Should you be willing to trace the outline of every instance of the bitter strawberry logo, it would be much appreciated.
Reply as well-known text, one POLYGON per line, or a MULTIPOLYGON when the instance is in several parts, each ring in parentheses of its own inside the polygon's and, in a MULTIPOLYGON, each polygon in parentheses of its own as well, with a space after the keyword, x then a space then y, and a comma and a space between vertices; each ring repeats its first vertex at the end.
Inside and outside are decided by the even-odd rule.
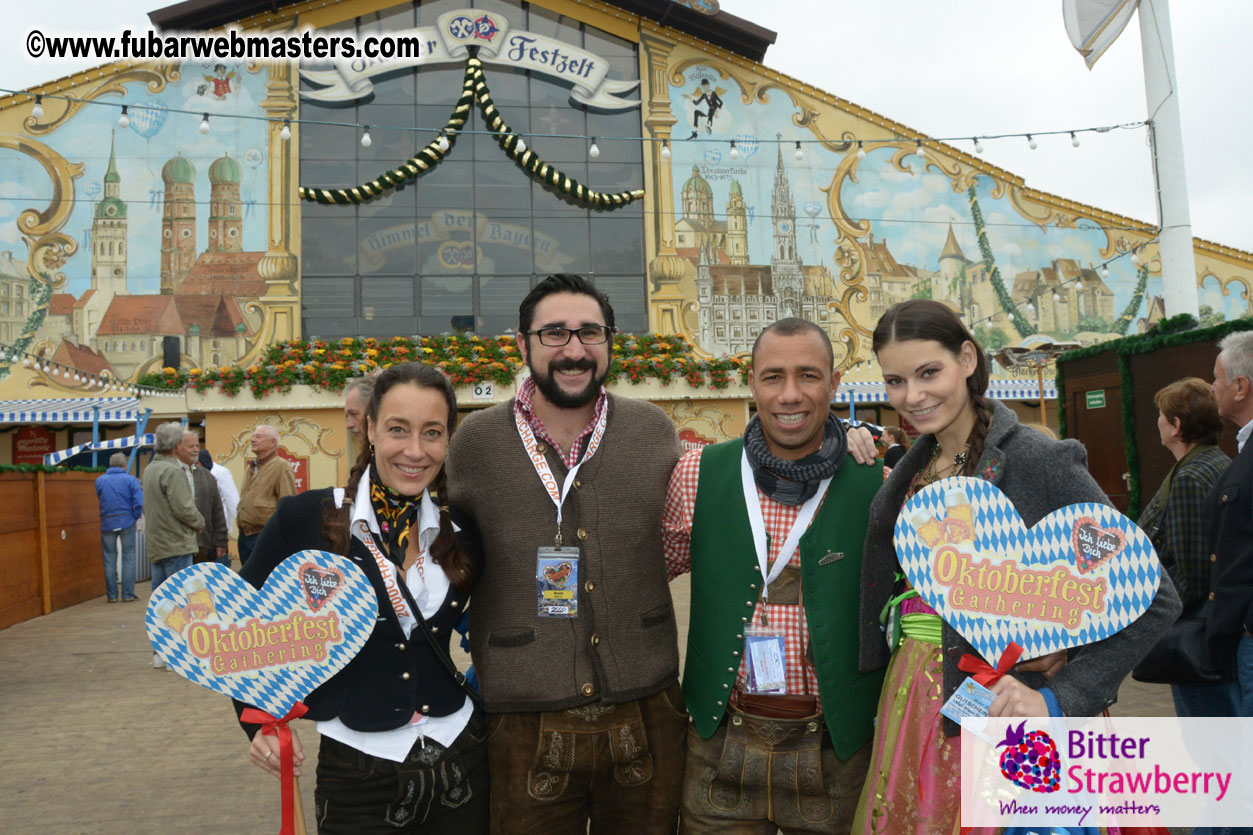
POLYGON ((1049 793, 1058 791, 1060 787, 1060 762, 1057 746, 1048 734, 1042 731, 1033 730, 1024 734, 1025 720, 1017 728, 1007 727, 1005 739, 996 746, 1006 746, 1006 750, 1001 753, 1000 766, 1002 774, 1014 784, 1034 792, 1049 793))

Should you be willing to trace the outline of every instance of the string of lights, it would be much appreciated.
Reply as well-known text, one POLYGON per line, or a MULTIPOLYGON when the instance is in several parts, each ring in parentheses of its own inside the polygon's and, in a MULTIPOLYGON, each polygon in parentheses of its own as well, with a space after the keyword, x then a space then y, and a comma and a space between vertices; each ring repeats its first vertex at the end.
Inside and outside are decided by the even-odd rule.
POLYGON ((0 343, 0 364, 15 364, 20 360, 23 368, 33 368, 50 376, 57 382, 82 384, 88 391, 104 392, 111 391, 140 396, 177 396, 179 392, 134 385, 100 373, 90 372, 25 351, 20 350, 9 344, 0 343))
MULTIPOLYGON (((1080 147, 1080 134, 1107 134, 1116 130, 1134 130, 1152 125, 1149 119, 1129 122, 1070 128, 921 138, 916 135, 899 134, 888 137, 841 136, 838 140, 810 138, 805 139, 757 138, 756 142, 793 147, 796 161, 804 160, 804 146, 840 144, 857 147, 858 158, 865 158, 866 149, 912 141, 919 156, 943 143, 972 142, 976 154, 983 154, 983 140, 1024 139, 1032 150, 1038 149, 1040 137, 1068 136, 1074 148, 1080 147)), ((361 132, 360 142, 363 147, 370 148, 377 133, 400 133, 428 134, 437 139, 445 127, 421 127, 305 118, 281 119, 252 114, 212 114, 200 110, 161 106, 164 113, 200 116, 199 133, 206 134, 212 130, 211 120, 248 120, 283 125, 279 135, 285 140, 290 139, 292 127, 310 125, 350 129, 361 132)), ((526 131, 528 139, 578 139, 588 142, 588 156, 596 160, 600 155, 599 143, 609 141, 646 142, 661 146, 660 156, 670 158, 672 143, 722 146, 727 148, 729 157, 734 161, 743 155, 735 140, 707 137, 667 139, 632 135, 610 136, 526 131)), ((69 104, 100 106, 118 109, 118 126, 128 127, 132 115, 146 109, 143 105, 80 98, 63 94, 37 94, 0 87, 0 93, 25 97, 35 102, 31 114, 37 121, 44 116, 43 100, 61 100, 69 104)), ((494 131, 463 129, 458 134, 495 137, 494 131)), ((510 106, 504 105, 500 112, 507 113, 510 106)))

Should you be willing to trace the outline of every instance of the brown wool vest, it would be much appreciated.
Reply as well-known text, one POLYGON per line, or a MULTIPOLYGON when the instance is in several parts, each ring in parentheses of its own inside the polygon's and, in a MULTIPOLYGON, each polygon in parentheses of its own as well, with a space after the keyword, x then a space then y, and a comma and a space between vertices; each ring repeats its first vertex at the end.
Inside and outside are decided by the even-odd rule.
MULTIPOLYGON (((471 652, 488 712, 517 712, 562 709, 598 700, 622 702, 653 694, 675 681, 678 675, 676 628, 659 533, 668 480, 681 451, 673 422, 654 405, 609 395, 607 429, 597 453, 582 466, 563 508, 563 543, 580 548, 578 615, 574 620, 537 617, 536 549, 553 545, 557 511, 525 451, 515 425, 512 401, 469 415, 455 431, 448 456, 450 502, 471 516, 479 527, 484 550, 484 569, 472 596, 470 611, 471 652)), ((547 448, 545 456, 559 485, 568 471, 557 452, 547 448)))

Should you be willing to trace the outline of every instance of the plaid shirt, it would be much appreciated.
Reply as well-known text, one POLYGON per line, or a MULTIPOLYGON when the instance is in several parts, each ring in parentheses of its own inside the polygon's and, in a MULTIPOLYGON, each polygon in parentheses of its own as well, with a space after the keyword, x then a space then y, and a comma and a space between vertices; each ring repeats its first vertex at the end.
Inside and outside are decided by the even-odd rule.
POLYGON ((1140 516, 1139 524, 1151 537, 1161 560, 1175 584, 1185 607, 1204 598, 1210 584, 1211 562, 1204 522, 1205 498, 1212 487, 1225 471, 1231 459, 1218 447, 1204 447, 1187 454, 1175 466, 1169 494, 1164 506, 1160 489, 1140 516))
POLYGON ((560 455, 568 470, 577 465, 581 459, 586 442, 607 408, 607 393, 602 385, 598 395, 592 419, 568 450, 563 450, 550 436, 539 417, 534 413, 533 400, 536 390, 536 385, 533 377, 528 377, 518 389, 514 403, 515 412, 522 415, 538 439, 549 444, 560 455))
MULTIPOLYGON (((662 522, 662 536, 668 577, 672 579, 691 570, 690 541, 698 484, 701 448, 685 452, 671 475, 662 522)), ((803 599, 801 605, 764 603, 759 599, 753 613, 753 623, 760 623, 763 609, 771 627, 779 627, 785 636, 786 690, 788 694, 818 696, 819 690, 815 670, 805 656, 809 637, 803 599)), ((769 499, 758 489, 769 545, 768 564, 772 564, 802 507, 785 505, 769 499)), ((743 693, 747 678, 746 661, 742 656, 735 687, 743 693)), ((800 568, 800 548, 789 561, 789 565, 800 568)))

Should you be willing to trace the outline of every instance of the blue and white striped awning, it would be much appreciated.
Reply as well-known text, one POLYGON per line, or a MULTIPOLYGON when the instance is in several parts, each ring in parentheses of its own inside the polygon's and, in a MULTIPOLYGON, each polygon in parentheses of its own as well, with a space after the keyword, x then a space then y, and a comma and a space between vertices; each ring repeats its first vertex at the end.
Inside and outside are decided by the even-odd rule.
MULTIPOLYGON (((859 381, 857 382, 841 382, 834 401, 838 403, 883 403, 888 401, 883 381, 859 381)), ((989 382, 988 396, 998 400, 1036 400, 1040 398, 1039 386, 1036 380, 1006 380, 994 379, 989 382)), ((1056 399, 1057 395, 1055 379, 1045 379, 1044 394, 1045 399, 1056 399)))
POLYGON ((91 422, 97 419, 96 408, 99 408, 98 421, 113 423, 138 421, 147 410, 141 409, 138 398, 73 398, 69 399, 41 399, 0 401, 0 423, 62 423, 91 422))
POLYGON ((98 442, 94 444, 90 441, 62 450, 45 455, 45 465, 54 466, 84 451, 106 451, 127 449, 138 446, 153 446, 155 442, 155 434, 146 434, 113 439, 98 442))

